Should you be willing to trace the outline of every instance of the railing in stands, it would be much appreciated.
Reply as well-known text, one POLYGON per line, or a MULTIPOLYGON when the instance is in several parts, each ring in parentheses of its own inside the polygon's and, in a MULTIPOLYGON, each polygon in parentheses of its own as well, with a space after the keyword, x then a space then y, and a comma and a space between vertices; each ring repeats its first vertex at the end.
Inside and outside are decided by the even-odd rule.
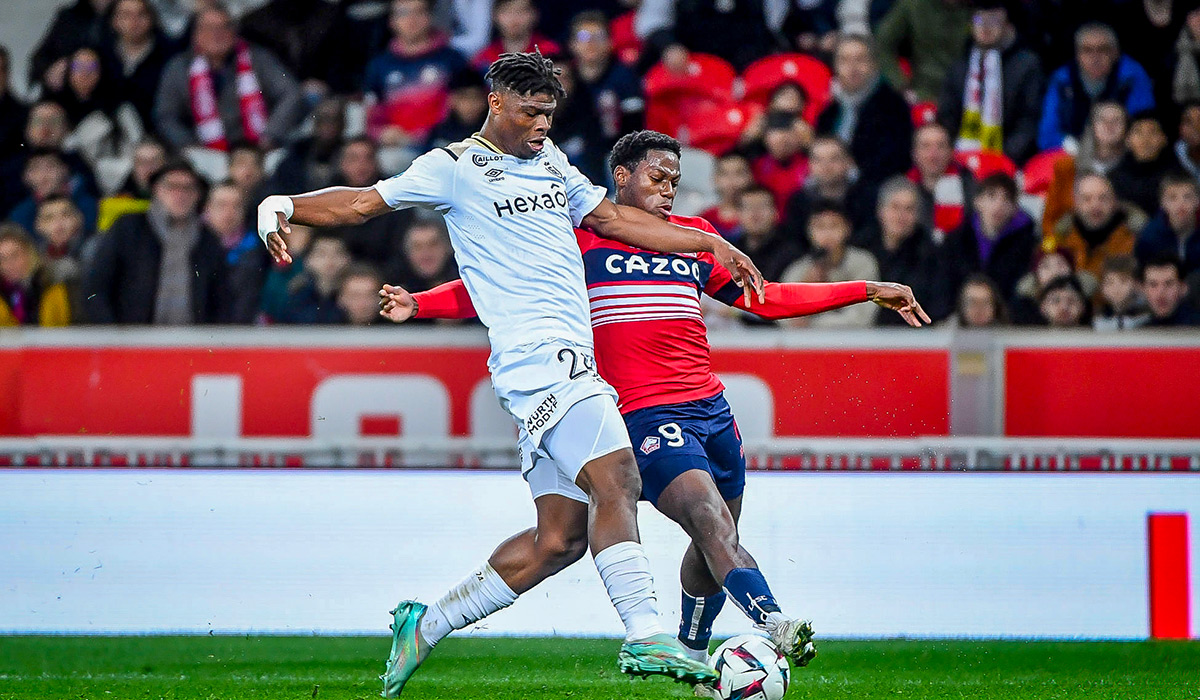
MULTIPOLYGON (((347 440, 276 438, 202 439, 178 438, 44 436, 33 438, 0 439, 0 467, 387 468, 516 469, 517 460, 513 441, 464 438, 363 438, 347 440)), ((748 442, 745 449, 749 469, 758 471, 977 472, 1200 472, 1200 440, 1138 440, 1067 438, 942 437, 903 439, 827 439, 783 438, 748 442)))

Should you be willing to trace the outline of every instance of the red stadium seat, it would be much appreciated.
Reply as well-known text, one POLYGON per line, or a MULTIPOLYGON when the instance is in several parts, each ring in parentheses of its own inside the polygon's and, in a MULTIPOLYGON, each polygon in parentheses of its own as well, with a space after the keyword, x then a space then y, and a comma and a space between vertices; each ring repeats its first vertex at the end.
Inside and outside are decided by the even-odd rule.
POLYGON ((911 114, 914 127, 920 127, 935 122, 937 118, 937 107, 935 103, 931 102, 920 102, 913 105, 911 109, 911 114))
POLYGON ((742 133, 753 117, 764 109, 756 104, 728 101, 700 104, 690 109, 684 114, 679 137, 689 145, 716 155, 723 154, 734 147, 742 133))
POLYGON ((639 59, 642 47, 642 42, 635 32, 634 27, 634 22, 636 15, 636 11, 630 11, 613 19, 610 25, 610 33, 613 50, 615 54, 621 62, 629 66, 634 66, 639 59))
POLYGON ((646 116, 646 128, 676 136, 687 114, 695 109, 711 103, 724 103, 731 100, 736 72, 729 63, 718 57, 705 54, 693 53, 690 57, 685 71, 678 73, 670 71, 661 63, 654 66, 646 75, 643 84, 647 99, 646 116))
POLYGON ((1023 189, 1028 194, 1046 194, 1053 180, 1055 164, 1062 158, 1067 157, 1064 151, 1059 149, 1040 153, 1029 160, 1023 169, 1024 177, 1023 189))
POLYGON ((1017 170, 1015 163, 1004 154, 984 152, 955 152, 955 161, 972 172, 976 179, 981 179, 996 173, 1003 173, 1011 177, 1015 177, 1017 170))
POLYGON ((814 123, 817 116, 829 101, 832 75, 830 69, 820 60, 803 54, 790 53, 769 56, 754 62, 746 68, 742 75, 745 100, 765 107, 773 91, 784 83, 796 83, 803 89, 808 99, 803 115, 807 122, 814 123))

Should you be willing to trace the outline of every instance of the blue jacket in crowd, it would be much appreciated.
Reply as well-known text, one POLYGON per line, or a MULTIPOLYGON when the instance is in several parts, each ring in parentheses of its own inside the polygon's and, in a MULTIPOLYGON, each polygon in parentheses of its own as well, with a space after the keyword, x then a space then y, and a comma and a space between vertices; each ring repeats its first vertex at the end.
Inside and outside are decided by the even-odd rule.
POLYGON ((1051 76, 1047 87, 1038 139, 1039 148, 1044 151, 1059 148, 1067 136, 1079 137, 1085 129, 1092 107, 1099 102, 1114 101, 1122 104, 1131 116, 1155 108, 1152 82, 1145 70, 1136 61, 1122 54, 1099 97, 1093 100, 1084 88, 1077 64, 1073 62, 1056 70, 1051 76))

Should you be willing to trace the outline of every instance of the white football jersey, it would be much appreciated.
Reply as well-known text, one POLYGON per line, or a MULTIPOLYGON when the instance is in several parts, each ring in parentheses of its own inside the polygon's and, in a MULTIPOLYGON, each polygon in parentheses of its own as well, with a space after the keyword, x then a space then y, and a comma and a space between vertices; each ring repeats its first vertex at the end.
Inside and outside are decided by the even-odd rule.
POLYGON ((437 210, 444 215, 463 281, 481 321, 488 327, 493 360, 504 350, 550 338, 567 340, 589 348, 593 347, 589 304, 580 249, 573 230, 605 198, 606 190, 590 183, 549 139, 534 158, 522 159, 502 153, 479 135, 420 156, 402 173, 374 185, 385 202, 394 209, 416 206, 437 210))

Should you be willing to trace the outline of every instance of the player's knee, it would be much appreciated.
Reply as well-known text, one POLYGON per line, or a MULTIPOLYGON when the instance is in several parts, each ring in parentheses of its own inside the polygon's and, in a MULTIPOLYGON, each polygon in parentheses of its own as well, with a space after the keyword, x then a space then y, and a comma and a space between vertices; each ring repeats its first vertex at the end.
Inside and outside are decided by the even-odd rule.
POLYGON ((739 545, 737 529, 727 509, 714 503, 698 502, 690 506, 685 517, 687 522, 683 524, 685 530, 692 538, 693 544, 703 552, 708 553, 719 551, 736 551, 739 545))
POLYGON ((556 573, 582 558, 587 551, 588 545, 586 533, 576 536, 556 533, 550 536, 540 537, 537 544, 540 557, 544 567, 556 573))

